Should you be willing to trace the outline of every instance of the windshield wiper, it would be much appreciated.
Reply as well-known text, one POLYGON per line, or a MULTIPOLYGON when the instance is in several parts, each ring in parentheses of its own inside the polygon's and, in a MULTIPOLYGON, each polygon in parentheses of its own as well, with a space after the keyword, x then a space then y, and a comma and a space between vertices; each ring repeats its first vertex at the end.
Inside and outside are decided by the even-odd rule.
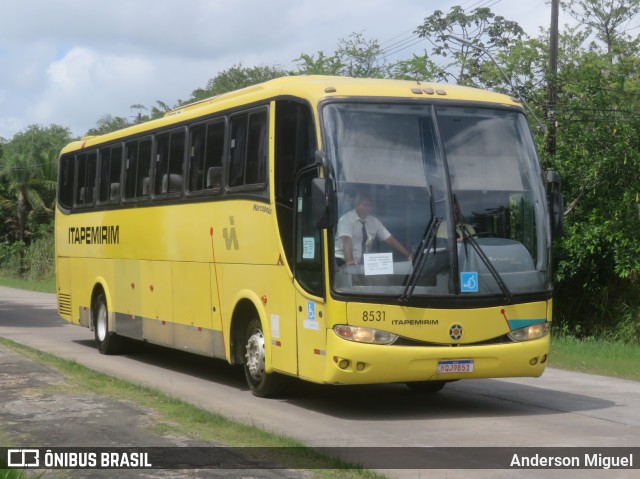
POLYGON ((421 272, 422 271, 431 251, 435 253, 437 232, 442 220, 442 219, 433 215, 423 235, 413 260, 413 266, 411 275, 409 276, 402 293, 399 298, 399 301, 404 302, 408 301, 414 290, 421 272))
POLYGON ((495 280, 506 299, 508 304, 512 304, 513 296, 510 291, 500 275, 482 249, 475 238, 470 234, 465 224, 461 223, 458 226, 460 227, 465 245, 469 243, 485 265, 495 280))

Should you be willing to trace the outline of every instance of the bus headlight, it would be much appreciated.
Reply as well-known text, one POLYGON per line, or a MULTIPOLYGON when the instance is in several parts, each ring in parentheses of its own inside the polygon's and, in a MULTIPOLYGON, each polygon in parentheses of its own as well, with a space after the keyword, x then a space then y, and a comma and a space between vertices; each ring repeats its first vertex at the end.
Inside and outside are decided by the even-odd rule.
POLYGON ((336 325, 333 329, 338 336, 344 339, 352 341, 373 344, 391 344, 397 340, 398 336, 388 332, 368 328, 345 325, 336 325))
POLYGON ((519 342, 533 340, 541 338, 549 334, 551 327, 551 322, 543 322, 515 330, 509 333, 508 335, 511 340, 519 342))

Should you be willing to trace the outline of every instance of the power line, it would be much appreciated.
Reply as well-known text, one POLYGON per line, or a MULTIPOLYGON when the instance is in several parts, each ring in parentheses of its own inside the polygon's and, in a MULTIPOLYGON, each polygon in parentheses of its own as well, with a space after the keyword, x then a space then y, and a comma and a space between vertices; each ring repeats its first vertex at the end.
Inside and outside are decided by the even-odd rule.
MULTIPOLYGON (((430 39, 420 37, 413 28, 402 32, 389 38, 380 44, 380 50, 378 54, 375 58, 376 61, 380 61, 385 60, 391 56, 397 54, 414 46, 425 40, 430 42, 430 39)), ((479 8, 491 8, 503 0, 471 0, 461 5, 464 10, 466 4, 468 9, 479 8)), ((481 27, 478 27, 473 33, 481 27)))
POLYGON ((381 51, 376 60, 382 60, 386 59, 391 56, 414 46, 424 41, 424 39, 416 35, 416 36, 407 39, 401 44, 396 46, 396 47, 381 51))
POLYGON ((490 8, 503 0, 470 0, 470 1, 460 6, 465 10, 470 10, 480 8, 490 8))
POLYGON ((412 41, 419 37, 419 36, 416 32, 408 37, 402 39, 398 41, 393 43, 385 48, 381 48, 380 52, 381 54, 385 54, 393 50, 406 44, 407 43, 412 41))
POLYGON ((395 39, 408 33, 414 33, 414 30, 416 29, 409 29, 382 42, 381 43, 380 45, 382 46, 390 42, 395 39))

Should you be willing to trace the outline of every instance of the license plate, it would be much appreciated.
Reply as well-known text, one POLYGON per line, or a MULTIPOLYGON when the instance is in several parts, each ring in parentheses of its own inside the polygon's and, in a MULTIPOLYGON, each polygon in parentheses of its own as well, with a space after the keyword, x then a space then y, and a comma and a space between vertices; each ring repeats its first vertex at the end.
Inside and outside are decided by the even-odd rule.
POLYGON ((439 374, 450 373, 469 373, 473 372, 474 368, 474 360, 449 360, 447 361, 439 361, 437 367, 437 371, 439 374))

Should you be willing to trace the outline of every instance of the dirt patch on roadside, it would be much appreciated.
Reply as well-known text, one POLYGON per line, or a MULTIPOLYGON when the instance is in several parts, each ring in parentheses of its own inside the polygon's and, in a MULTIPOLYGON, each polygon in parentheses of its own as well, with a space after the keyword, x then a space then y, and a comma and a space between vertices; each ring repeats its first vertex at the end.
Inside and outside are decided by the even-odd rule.
MULTIPOLYGON (((163 435, 153 432, 153 427, 158 421, 158 413, 132 401, 99 395, 90 391, 83 391, 70 379, 63 374, 0 344, 0 444, 7 447, 164 447, 213 446, 217 444, 203 442, 173 434, 163 435)), ((266 470, 93 470, 40 470, 32 472, 34 477, 45 478, 200 478, 219 477, 239 479, 294 477, 299 478, 306 476, 302 471, 266 470)))

